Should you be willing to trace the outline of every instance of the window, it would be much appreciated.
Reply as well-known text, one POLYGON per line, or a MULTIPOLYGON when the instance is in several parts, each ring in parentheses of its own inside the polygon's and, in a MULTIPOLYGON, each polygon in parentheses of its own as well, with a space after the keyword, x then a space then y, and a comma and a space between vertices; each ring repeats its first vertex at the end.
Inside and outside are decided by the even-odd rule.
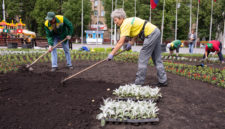
POLYGON ((95 0, 94 5, 95 7, 98 6, 98 0, 95 0))
POLYGON ((103 22, 99 21, 98 23, 96 22, 95 24, 103 24, 103 22))
POLYGON ((94 10, 94 16, 97 16, 98 15, 98 11, 96 10, 94 10))
POLYGON ((103 11, 101 11, 101 16, 105 16, 105 12, 103 11))
POLYGON ((92 34, 88 34, 88 38, 93 38, 93 35, 92 34))

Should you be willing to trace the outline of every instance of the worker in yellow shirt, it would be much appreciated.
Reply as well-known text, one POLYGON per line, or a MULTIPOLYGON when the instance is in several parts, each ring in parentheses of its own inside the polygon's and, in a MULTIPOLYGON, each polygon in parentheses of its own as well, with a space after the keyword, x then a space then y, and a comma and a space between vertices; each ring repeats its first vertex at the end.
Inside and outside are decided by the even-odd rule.
POLYGON ((153 85, 158 86, 167 86, 167 77, 162 60, 161 59, 161 39, 160 41, 161 34, 159 29, 154 25, 149 22, 146 21, 137 17, 126 18, 126 14, 124 10, 122 9, 115 9, 111 14, 112 19, 113 17, 114 23, 118 26, 120 26, 120 39, 112 51, 108 56, 108 60, 112 60, 113 59, 113 55, 124 45, 126 37, 131 37, 131 40, 126 44, 125 48, 126 50, 130 50, 132 46, 138 37, 144 41, 143 46, 140 52, 138 64, 138 70, 136 74, 136 77, 135 84, 139 85, 143 85, 145 80, 147 69, 147 65, 150 58, 151 56, 155 65, 157 69, 158 83, 153 85))

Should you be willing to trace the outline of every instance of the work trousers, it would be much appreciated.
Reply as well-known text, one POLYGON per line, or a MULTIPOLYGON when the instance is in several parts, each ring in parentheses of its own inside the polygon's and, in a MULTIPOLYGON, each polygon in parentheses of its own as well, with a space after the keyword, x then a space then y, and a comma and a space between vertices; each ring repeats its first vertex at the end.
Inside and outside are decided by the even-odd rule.
MULTIPOLYGON (((66 40, 66 41, 62 43, 62 45, 65 55, 67 61, 67 65, 68 67, 72 66, 70 54, 69 47, 69 40, 66 40)), ((52 67, 58 67, 57 60, 57 48, 54 48, 52 52, 51 53, 52 67)), ((54 39, 54 46, 57 44, 59 39, 56 37, 54 39)))
POLYGON ((157 27, 151 34, 144 39, 143 47, 142 48, 140 52, 138 63, 138 70, 136 74, 136 78, 135 83, 137 85, 143 85, 146 77, 147 68, 148 62, 150 58, 151 56, 153 61, 153 62, 156 67, 157 71, 158 82, 163 83, 167 81, 167 76, 164 67, 161 57, 161 42, 160 38, 161 36, 160 31, 157 27))

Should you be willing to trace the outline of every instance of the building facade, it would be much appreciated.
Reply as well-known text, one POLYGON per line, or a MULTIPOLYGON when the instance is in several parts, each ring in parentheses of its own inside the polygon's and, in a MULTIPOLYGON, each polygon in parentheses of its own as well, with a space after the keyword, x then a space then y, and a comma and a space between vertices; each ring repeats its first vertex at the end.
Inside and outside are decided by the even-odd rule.
POLYGON ((105 16, 104 3, 102 0, 90 0, 92 4, 92 11, 93 13, 91 15, 91 22, 89 28, 91 30, 97 30, 97 26, 99 26, 98 29, 100 31, 104 31, 103 37, 106 41, 106 43, 108 38, 108 41, 110 37, 110 33, 108 28, 107 28, 105 16))

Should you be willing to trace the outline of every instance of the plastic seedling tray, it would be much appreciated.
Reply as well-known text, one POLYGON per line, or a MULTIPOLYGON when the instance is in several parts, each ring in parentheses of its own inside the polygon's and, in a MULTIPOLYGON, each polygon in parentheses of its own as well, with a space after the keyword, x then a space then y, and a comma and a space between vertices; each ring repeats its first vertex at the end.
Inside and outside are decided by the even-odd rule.
POLYGON ((106 122, 119 123, 130 123, 134 124, 149 123, 158 123, 159 122, 159 118, 144 119, 120 119, 106 118, 107 119, 102 119, 101 122, 101 126, 105 126, 106 122))

